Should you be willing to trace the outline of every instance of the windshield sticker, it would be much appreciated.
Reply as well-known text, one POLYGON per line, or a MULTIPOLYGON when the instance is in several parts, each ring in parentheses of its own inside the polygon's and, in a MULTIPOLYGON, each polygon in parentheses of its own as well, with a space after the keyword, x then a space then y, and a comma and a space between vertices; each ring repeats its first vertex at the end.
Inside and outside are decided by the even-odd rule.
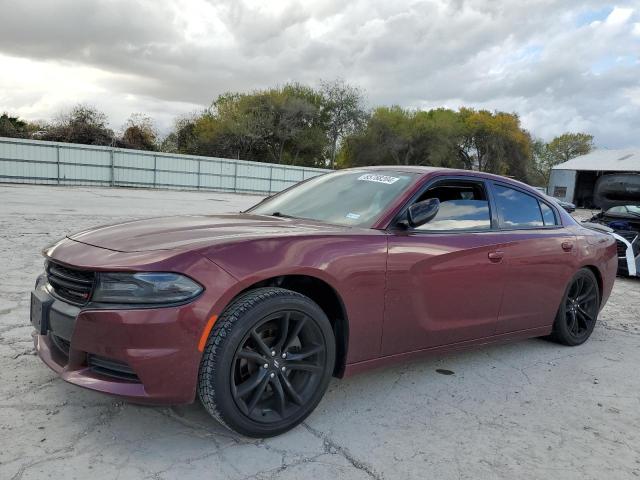
POLYGON ((388 184, 392 184, 399 180, 399 178, 390 176, 373 174, 365 174, 358 177, 358 181, 359 180, 374 182, 388 184))
POLYGON ((361 215, 359 214, 350 212, 350 213, 347 214, 346 217, 347 218, 356 220, 360 218, 361 215))

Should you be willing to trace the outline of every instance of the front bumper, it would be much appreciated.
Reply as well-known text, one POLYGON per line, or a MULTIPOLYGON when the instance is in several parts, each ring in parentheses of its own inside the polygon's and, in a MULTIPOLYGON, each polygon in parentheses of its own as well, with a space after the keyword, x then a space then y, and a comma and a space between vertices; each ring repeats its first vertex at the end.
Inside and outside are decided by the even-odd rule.
POLYGON ((32 313, 31 321, 36 329, 33 335, 37 353, 44 363, 70 383, 104 393, 122 396, 133 402, 155 404, 172 404, 191 403, 195 397, 198 370, 201 356, 197 344, 209 312, 206 306, 207 298, 201 297, 188 304, 176 307, 119 310, 93 309, 76 307, 54 297, 48 289, 46 279, 41 276, 34 291, 36 313, 32 313))

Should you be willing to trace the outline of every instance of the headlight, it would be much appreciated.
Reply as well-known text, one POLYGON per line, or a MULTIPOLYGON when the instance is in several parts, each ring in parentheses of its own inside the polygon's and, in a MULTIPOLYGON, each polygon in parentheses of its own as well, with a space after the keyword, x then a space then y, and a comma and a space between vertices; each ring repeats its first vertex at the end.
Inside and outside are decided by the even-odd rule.
POLYGON ((182 302, 193 298, 202 292, 203 287, 186 276, 174 273, 150 273, 98 273, 98 280, 91 299, 95 302, 106 303, 133 304, 157 304, 182 302))

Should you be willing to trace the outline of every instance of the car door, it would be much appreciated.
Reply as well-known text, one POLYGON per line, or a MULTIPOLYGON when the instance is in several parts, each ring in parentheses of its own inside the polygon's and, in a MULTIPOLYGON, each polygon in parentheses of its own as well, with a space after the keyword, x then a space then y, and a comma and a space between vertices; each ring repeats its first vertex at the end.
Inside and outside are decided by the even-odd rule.
POLYGON ((561 218, 556 206, 513 185, 492 182, 491 186, 498 216, 500 229, 503 236, 503 244, 506 272, 506 279, 503 299, 498 319, 496 334, 506 333, 548 326, 552 324, 566 287, 575 272, 576 252, 576 237, 561 225, 561 218))
POLYGON ((386 355, 411 351, 491 336, 495 330, 504 284, 505 265, 503 260, 502 239, 490 201, 488 186, 483 180, 473 177, 450 177, 433 181, 414 198, 413 202, 435 197, 440 199, 440 210, 433 220, 416 229, 403 229, 392 226, 388 233, 388 254, 382 353, 386 355))

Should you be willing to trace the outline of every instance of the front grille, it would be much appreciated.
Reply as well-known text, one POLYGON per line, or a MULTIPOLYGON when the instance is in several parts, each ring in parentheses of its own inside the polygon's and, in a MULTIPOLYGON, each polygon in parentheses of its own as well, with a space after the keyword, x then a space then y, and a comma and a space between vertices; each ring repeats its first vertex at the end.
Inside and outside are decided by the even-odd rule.
POLYGON ((83 305, 89 300, 93 288, 95 275, 94 272, 67 267, 51 261, 48 261, 46 265, 46 272, 48 281, 56 295, 65 300, 76 305, 83 305))
POLYGON ((89 354, 87 358, 87 365, 96 373, 102 375, 133 382, 140 382, 138 377, 128 364, 104 357, 92 354, 89 354))

